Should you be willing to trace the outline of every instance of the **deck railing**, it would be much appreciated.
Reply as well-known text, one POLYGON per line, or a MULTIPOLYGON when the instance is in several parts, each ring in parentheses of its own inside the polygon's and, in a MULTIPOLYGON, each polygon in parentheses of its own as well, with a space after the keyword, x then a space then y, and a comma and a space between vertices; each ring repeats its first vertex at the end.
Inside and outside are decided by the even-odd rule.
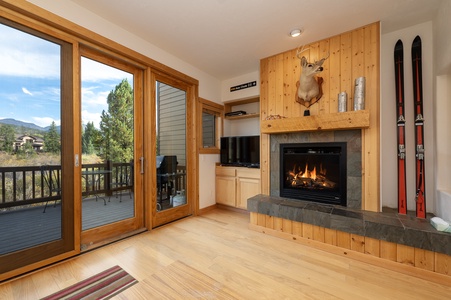
MULTIPOLYGON (((0 209, 47 202, 61 199, 61 196, 51 191, 42 175, 42 166, 22 166, 20 167, 0 167, 0 209)), ((133 188, 133 164, 129 163, 116 163, 108 162, 100 164, 86 164, 82 165, 82 171, 105 171, 103 176, 99 176, 95 178, 91 175, 83 176, 82 181, 82 196, 103 194, 110 195, 114 192, 133 188), (116 184, 118 180, 122 180, 120 185, 116 184), (126 180, 124 184, 124 177, 126 180)), ((47 170, 53 171, 54 181, 61 182, 61 165, 46 166, 47 170)))

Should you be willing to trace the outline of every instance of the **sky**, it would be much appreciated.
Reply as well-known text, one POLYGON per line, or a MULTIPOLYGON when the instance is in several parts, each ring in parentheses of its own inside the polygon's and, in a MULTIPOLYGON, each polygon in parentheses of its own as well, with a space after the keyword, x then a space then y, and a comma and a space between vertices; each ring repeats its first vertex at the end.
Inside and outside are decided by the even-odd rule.
MULTIPOLYGON (((58 127, 61 123, 60 63, 60 46, 57 44, 7 26, 0 23, 0 119, 10 118, 35 124, 42 127, 50 126, 53 120, 58 127)), ((88 122, 94 122, 95 127, 99 128, 100 116, 103 110, 107 111, 107 96, 125 77, 133 87, 133 75, 86 58, 82 58, 81 72, 82 76, 82 121, 84 126, 88 122)))

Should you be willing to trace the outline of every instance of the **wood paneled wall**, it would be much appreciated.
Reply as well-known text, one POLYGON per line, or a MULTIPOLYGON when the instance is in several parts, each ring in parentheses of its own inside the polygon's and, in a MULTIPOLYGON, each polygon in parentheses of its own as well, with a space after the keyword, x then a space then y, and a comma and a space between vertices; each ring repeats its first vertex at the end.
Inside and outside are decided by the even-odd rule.
POLYGON ((439 282, 449 282, 449 277, 444 277, 427 272, 423 273, 422 270, 429 271, 448 276, 451 276, 451 256, 444 254, 394 243, 330 229, 305 223, 293 221, 252 212, 250 214, 250 229, 274 236, 294 241, 312 246, 322 250, 349 257, 388 268, 389 269, 410 274, 439 282), (394 265, 392 262, 400 263, 394 265), (415 267, 416 269, 408 268, 415 267))
MULTIPOLYGON (((365 100, 365 108, 369 113, 370 124, 368 128, 362 129, 362 192, 362 209, 374 211, 380 211, 379 186, 379 106, 380 46, 380 28, 379 23, 373 23, 364 27, 313 43, 305 45, 303 55, 311 62, 330 55, 323 65, 324 69, 319 75, 324 79, 322 99, 309 108, 311 115, 338 114, 338 96, 340 92, 346 91, 348 95, 347 109, 352 112, 355 79, 364 76, 366 81, 365 100)), ((261 60, 260 67, 261 88, 260 93, 260 113, 262 120, 266 120, 269 116, 278 115, 287 118, 298 118, 304 115, 305 107, 296 102, 296 84, 301 72, 300 61, 296 56, 297 49, 293 49, 261 60)), ((269 164, 270 150, 269 134, 262 133, 261 140, 261 154, 262 194, 269 194, 270 190, 269 180, 270 176, 269 164)), ((296 128, 290 128, 291 133, 300 130, 296 128)), ((309 117, 305 117, 305 121, 309 123, 309 117)), ((265 128, 261 128, 263 133, 265 128)))

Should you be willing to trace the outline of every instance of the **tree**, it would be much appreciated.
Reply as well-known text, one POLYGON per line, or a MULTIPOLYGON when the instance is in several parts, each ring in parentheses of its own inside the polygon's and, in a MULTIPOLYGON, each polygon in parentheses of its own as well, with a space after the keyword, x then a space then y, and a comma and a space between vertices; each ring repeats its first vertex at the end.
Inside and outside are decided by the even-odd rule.
POLYGON ((94 123, 89 121, 83 130, 82 139, 82 153, 85 154, 93 154, 97 153, 101 139, 101 134, 99 130, 95 128, 94 123))
POLYGON ((4 151, 9 154, 13 153, 14 149, 15 133, 14 127, 10 125, 4 125, 0 126, 0 150, 4 151))
POLYGON ((100 128, 102 136, 102 143, 101 156, 106 160, 111 160, 115 162, 130 162, 133 158, 133 101, 133 89, 125 78, 109 94, 107 98, 108 108, 108 112, 103 111, 101 117, 100 128))
POLYGON ((61 150, 60 135, 57 130, 55 122, 53 121, 49 129, 44 135, 44 151, 56 154, 60 153, 61 150))
POLYGON ((31 142, 27 142, 23 144, 17 151, 18 158, 24 159, 28 159, 35 156, 36 154, 35 150, 33 149, 33 145, 31 142))

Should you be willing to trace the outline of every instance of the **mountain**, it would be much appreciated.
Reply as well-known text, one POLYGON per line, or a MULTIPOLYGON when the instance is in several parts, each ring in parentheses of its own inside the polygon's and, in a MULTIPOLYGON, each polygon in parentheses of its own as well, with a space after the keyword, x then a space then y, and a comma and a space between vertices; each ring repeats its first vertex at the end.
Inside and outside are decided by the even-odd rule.
MULTIPOLYGON (((49 131, 49 130, 51 126, 42 127, 37 125, 33 123, 25 122, 17 120, 10 118, 6 118, 4 119, 0 119, 0 124, 4 124, 11 125, 19 129, 22 128, 28 128, 34 131, 38 131, 45 132, 49 131)), ((56 126, 57 133, 61 133, 61 126, 56 126)), ((28 133, 31 134, 31 133, 32 132, 28 133)))
POLYGON ((10 118, 6 118, 4 119, 0 119, 0 123, 5 124, 12 125, 18 127, 22 127, 29 128, 34 130, 45 131, 49 129, 47 128, 48 129, 39 126, 33 123, 30 123, 17 120, 10 118))

